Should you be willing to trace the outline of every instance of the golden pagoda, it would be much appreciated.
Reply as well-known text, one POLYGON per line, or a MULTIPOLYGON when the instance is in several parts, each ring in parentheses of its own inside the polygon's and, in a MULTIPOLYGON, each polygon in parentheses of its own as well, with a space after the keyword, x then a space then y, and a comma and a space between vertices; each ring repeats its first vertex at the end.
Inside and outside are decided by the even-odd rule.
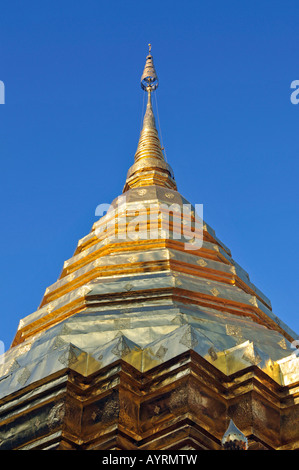
POLYGON ((218 239, 213 229, 199 217, 195 209, 178 191, 172 170, 164 157, 152 107, 152 96, 159 84, 150 49, 140 84, 149 97, 133 165, 129 169, 122 194, 111 203, 109 210, 96 221, 87 235, 80 240, 72 257, 65 261, 59 280, 47 288, 37 311, 21 319, 11 347, 2 357, 0 368, 0 450, 40 450, 170 450, 195 449, 218 450, 228 448, 289 450, 299 448, 299 363, 297 335, 273 313, 269 299, 251 282, 248 274, 232 257, 230 250, 218 239))

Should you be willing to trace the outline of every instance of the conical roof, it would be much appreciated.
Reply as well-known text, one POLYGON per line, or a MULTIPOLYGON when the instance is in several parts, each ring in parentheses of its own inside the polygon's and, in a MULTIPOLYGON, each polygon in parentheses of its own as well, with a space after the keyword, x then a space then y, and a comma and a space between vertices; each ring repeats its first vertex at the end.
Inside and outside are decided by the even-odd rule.
POLYGON ((229 375, 252 366, 257 367, 279 384, 284 385, 299 379, 297 357, 291 342, 298 336, 273 313, 269 299, 251 282, 248 273, 234 260, 230 251, 207 223, 203 222, 201 244, 192 244, 197 222, 196 208, 177 191, 173 175, 164 159, 157 134, 151 103, 152 91, 148 91, 148 103, 134 164, 129 173, 124 192, 113 201, 109 211, 95 222, 90 232, 80 240, 72 257, 65 262, 59 279, 47 288, 39 308, 21 320, 11 348, 5 353, 0 370, 0 398, 12 393, 66 367, 71 368, 86 376, 112 363, 120 357, 140 371, 146 371, 189 350, 194 351, 224 374, 229 375), (290 374, 290 369, 298 371, 290 374))

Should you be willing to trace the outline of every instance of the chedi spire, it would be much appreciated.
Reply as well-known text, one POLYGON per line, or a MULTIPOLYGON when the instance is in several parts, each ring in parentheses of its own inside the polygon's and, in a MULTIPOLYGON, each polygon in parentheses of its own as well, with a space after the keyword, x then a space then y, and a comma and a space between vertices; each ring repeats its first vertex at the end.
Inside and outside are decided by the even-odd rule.
POLYGON ((176 190, 176 184, 174 179, 173 172, 169 164, 165 161, 156 125, 152 104, 152 93, 158 88, 158 79, 153 62, 153 58, 151 54, 151 45, 149 45, 149 52, 141 79, 141 86, 144 91, 148 93, 147 105, 145 114, 133 165, 128 172, 125 186, 123 192, 135 187, 143 186, 156 185, 165 187, 176 190))

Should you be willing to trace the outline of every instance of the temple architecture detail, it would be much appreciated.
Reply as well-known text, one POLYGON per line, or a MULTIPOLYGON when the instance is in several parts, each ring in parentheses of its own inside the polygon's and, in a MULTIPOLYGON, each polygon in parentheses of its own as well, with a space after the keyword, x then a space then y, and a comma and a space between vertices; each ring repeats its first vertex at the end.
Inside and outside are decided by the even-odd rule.
POLYGON ((2 358, 0 366, 0 449, 59 449, 82 450, 104 449, 119 450, 194 449, 217 450, 238 446, 244 449, 299 449, 299 355, 295 345, 299 336, 273 313, 270 300, 251 282, 248 273, 233 259, 230 249, 216 236, 215 231, 202 220, 202 237, 198 247, 192 238, 198 219, 195 208, 178 190, 172 169, 165 158, 158 133, 151 99, 159 83, 150 49, 140 85, 147 96, 146 110, 134 161, 128 160, 128 171, 122 192, 111 204, 110 209, 93 224, 89 233, 80 240, 72 257, 64 262, 62 271, 57 281, 46 289, 39 308, 21 320, 13 342, 2 358))

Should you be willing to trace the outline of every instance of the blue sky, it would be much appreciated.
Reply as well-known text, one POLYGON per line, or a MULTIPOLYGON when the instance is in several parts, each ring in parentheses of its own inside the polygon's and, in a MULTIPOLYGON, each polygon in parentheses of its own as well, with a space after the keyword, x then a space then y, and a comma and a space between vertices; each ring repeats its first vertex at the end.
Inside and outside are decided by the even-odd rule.
POLYGON ((135 1, 18 1, 12 0, 1 4, 0 29, 0 78, 5 84, 5 105, 0 105, 1 277, 1 325, 0 338, 8 349, 16 332, 19 320, 37 309, 46 287, 58 279, 64 261, 73 255, 78 240, 88 233, 95 220, 95 207, 101 203, 109 203, 122 191, 127 170, 132 164, 139 136, 143 97, 139 82, 150 41, 160 84, 157 94, 161 127, 168 160, 174 171, 179 190, 191 203, 204 203, 204 218, 214 229, 218 237, 231 249, 233 257, 250 275, 251 280, 271 299, 274 313, 299 334, 298 301, 298 138, 299 106, 291 103, 291 82, 299 78, 298 45, 299 1, 175 1, 148 3, 135 1))

